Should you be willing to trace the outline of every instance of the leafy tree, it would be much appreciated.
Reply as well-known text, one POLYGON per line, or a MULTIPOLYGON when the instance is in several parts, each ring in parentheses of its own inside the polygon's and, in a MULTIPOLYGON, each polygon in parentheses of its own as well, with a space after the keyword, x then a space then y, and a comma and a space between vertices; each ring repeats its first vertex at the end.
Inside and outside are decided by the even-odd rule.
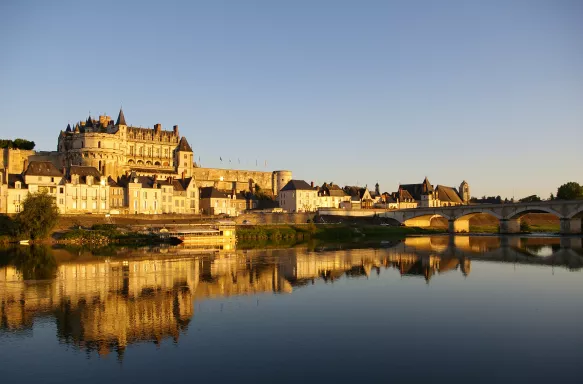
POLYGON ((552 193, 551 192, 549 199, 549 200, 553 201, 551 200, 555 200, 554 194, 552 193))
POLYGON ((562 185, 558 188, 556 197, 557 199, 568 200, 583 198, 583 187, 575 182, 569 182, 562 185))
POLYGON ((25 238, 36 239, 46 238, 58 222, 59 212, 54 197, 45 192, 38 193, 29 195, 23 202, 23 210, 17 215, 15 219, 18 235, 25 238))
POLYGON ((537 202, 541 201, 541 198, 539 196, 535 195, 531 195, 531 196, 526 197, 519 200, 521 202, 537 202))
POLYGON ((34 141, 30 141, 23 139, 17 138, 19 139, 11 140, 0 140, 0 148, 6 148, 19 149, 30 150, 34 149, 35 145, 34 141))

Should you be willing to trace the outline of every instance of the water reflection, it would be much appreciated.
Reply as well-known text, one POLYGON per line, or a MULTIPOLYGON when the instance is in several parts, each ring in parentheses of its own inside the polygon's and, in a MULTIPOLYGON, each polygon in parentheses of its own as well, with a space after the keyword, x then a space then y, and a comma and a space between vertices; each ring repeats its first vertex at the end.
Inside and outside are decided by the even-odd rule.
POLYGON ((319 279, 330 284, 341 278, 365 278, 388 269, 398 271, 402 277, 419 277, 427 283, 440 274, 455 271, 469 277, 472 260, 563 266, 572 270, 580 269, 583 265, 581 238, 460 237, 436 236, 431 237, 413 237, 378 248, 361 248, 345 245, 262 250, 229 251, 179 247, 135 250, 119 249, 98 255, 85 251, 72 252, 64 249, 50 249, 42 247, 14 248, 0 252, 0 286, 1 314, 0 332, 13 332, 31 329, 36 318, 49 317, 54 319, 59 340, 89 353, 96 351, 100 356, 115 352, 121 360, 127 346, 134 343, 149 342, 160 344, 165 338, 177 342, 187 329, 194 315, 196 302, 221 297, 267 293, 290 294, 297 288, 312 284, 319 279))

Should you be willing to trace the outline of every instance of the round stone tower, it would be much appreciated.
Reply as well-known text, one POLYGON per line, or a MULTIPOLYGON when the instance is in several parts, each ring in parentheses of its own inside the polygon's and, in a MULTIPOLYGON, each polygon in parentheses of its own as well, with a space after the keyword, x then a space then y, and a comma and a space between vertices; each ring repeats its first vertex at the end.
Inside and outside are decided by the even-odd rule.
POLYGON ((280 190, 291 180, 292 180, 292 173, 291 171, 283 170, 273 171, 273 191, 274 195, 278 195, 280 190))

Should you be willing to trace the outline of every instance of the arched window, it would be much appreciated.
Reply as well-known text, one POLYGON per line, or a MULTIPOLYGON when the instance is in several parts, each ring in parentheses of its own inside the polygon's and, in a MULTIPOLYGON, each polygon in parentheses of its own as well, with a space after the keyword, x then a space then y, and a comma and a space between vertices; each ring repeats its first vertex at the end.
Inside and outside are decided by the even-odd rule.
POLYGON ((101 148, 101 143, 102 142, 98 141, 98 148, 101 148))

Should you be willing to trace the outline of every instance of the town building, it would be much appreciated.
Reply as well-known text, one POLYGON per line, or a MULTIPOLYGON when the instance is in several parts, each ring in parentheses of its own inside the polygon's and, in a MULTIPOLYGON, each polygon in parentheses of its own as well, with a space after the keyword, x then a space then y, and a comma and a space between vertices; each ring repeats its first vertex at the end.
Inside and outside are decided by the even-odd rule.
POLYGON ((318 189, 317 194, 318 197, 317 202, 317 208, 341 208, 343 203, 350 202, 350 196, 341 188, 337 185, 333 183, 325 183, 318 189))
POLYGON ((251 209, 250 204, 253 204, 253 200, 247 198, 244 194, 233 191, 229 192, 221 191, 213 187, 204 187, 200 189, 200 205, 201 213, 211 215, 217 215, 224 214, 230 216, 237 216, 247 209, 251 209))
POLYGON ((351 198, 351 209, 368 209, 373 208, 374 202, 369 190, 366 186, 364 188, 356 186, 345 186, 344 190, 351 198))
POLYGON ((317 210, 318 206, 318 190, 303 180, 291 180, 281 189, 277 198, 280 206, 283 210, 291 213, 302 212, 312 212, 317 210))
POLYGON ((461 194, 453 187, 449 187, 441 185, 433 186, 426 177, 422 183, 418 184, 403 184, 399 185, 398 196, 408 200, 411 198, 416 202, 418 207, 433 207, 454 206, 468 204, 470 199, 470 195, 469 184, 464 180, 460 185, 461 194))

